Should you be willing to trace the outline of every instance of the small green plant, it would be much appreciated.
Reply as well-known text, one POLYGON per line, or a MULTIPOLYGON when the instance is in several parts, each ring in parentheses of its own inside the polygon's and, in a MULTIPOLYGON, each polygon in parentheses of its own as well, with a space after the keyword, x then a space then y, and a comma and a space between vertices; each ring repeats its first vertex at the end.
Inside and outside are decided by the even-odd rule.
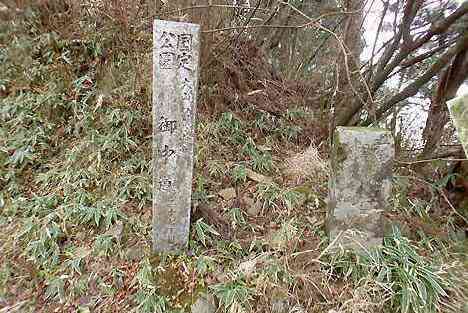
POLYGON ((248 301, 253 299, 254 292, 253 288, 248 287, 246 283, 243 279, 237 278, 232 280, 225 283, 221 283, 210 287, 220 302, 220 306, 224 309, 224 312, 237 313, 244 312, 245 307, 249 306, 248 301))
POLYGON ((148 201, 150 199, 151 189, 147 186, 151 186, 151 177, 147 174, 128 174, 121 177, 118 182, 119 193, 119 197, 123 199, 132 200, 136 200, 140 202, 148 201))
POLYGON ((140 268, 137 274, 136 278, 140 287, 143 288, 150 289, 154 289, 154 275, 152 266, 149 260, 149 259, 146 258, 142 260, 140 264, 140 268))
POLYGON ((293 108, 295 109, 287 109, 285 116, 288 119, 292 121, 295 119, 303 118, 307 117, 308 113, 302 109, 298 108, 293 108))
POLYGON ((293 189, 288 188, 284 189, 280 188, 276 183, 269 183, 265 184, 260 184, 257 189, 256 196, 257 199, 261 200, 263 204, 263 208, 270 207, 278 207, 279 203, 285 206, 289 209, 292 209, 299 201, 301 197, 301 194, 293 189))
POLYGON ((207 166, 209 175, 213 178, 221 178, 225 173, 225 167, 223 163, 219 161, 215 160, 210 160, 209 162, 208 160, 207 166))
POLYGON ((56 220, 55 214, 51 214, 50 216, 46 216, 41 222, 34 218, 30 218, 25 224, 22 231, 18 235, 19 238, 26 243, 26 247, 24 253, 39 266, 46 267, 57 265, 60 260, 60 247, 59 243, 63 239, 65 235, 56 220))
POLYGON ((69 277, 65 275, 64 276, 56 277, 52 277, 46 280, 46 286, 45 295, 46 299, 55 300, 59 300, 60 302, 64 302, 65 296, 65 280, 69 277))
POLYGON ((230 143, 236 145, 240 144, 244 144, 246 140, 246 135, 243 129, 242 122, 231 112, 222 113, 220 120, 218 122, 218 129, 221 133, 221 134, 225 135, 230 143))
POLYGON ((209 194, 207 186, 207 180, 203 175, 199 175, 196 179, 196 183, 195 190, 193 194, 193 199, 198 201, 205 202, 211 197, 209 194))
POLYGON ((102 207, 96 206, 91 206, 79 205, 76 209, 75 213, 76 213, 78 220, 83 224, 94 224, 95 227, 99 227, 102 221, 104 221, 105 217, 105 212, 102 207))
POLYGON ((83 275, 73 279, 70 283, 71 288, 71 292, 73 296, 78 297, 85 295, 88 291, 89 285, 89 278, 87 275, 83 275))
POLYGON ((264 208, 267 207, 277 207, 279 202, 281 198, 282 190, 278 185, 274 183, 269 183, 271 184, 261 184, 258 186, 256 195, 257 199, 261 200, 264 208))
POLYGON ((391 236, 384 238, 384 246, 380 249, 374 249, 360 253, 346 252, 330 254, 331 258, 330 264, 332 271, 358 282, 366 278, 374 279, 381 284, 388 286, 392 291, 392 295, 389 299, 387 305, 391 307, 393 312, 410 313, 424 313, 439 312, 444 305, 444 298, 448 296, 446 291, 452 284, 443 264, 434 259, 429 260, 419 254, 417 249, 407 238, 402 236, 398 228, 394 228, 391 236))
POLYGON ((139 290, 135 296, 135 300, 138 305, 137 307, 139 311, 137 312, 146 313, 163 313, 167 312, 168 306, 168 302, 166 298, 158 294, 153 288, 149 290, 139 290))
POLYGON ((251 137, 248 137, 242 148, 242 153, 247 157, 253 158, 255 156, 259 153, 257 149, 256 145, 254 141, 251 137))
POLYGON ((146 313, 162 313, 167 312, 168 308, 168 301, 165 297, 158 294, 154 276, 153 269, 148 259, 144 259, 140 264, 140 268, 136 276, 136 281, 137 279, 139 289, 135 296, 135 300, 138 305, 139 312, 146 313))
POLYGON ((26 146, 28 147, 23 147, 15 150, 9 161, 8 160, 6 164, 10 164, 16 167, 20 167, 24 166, 29 163, 32 163, 34 150, 31 146, 26 146))
POLYGON ((212 236, 220 236, 220 234, 211 226, 207 224, 203 221, 203 217, 195 222, 195 233, 197 238, 205 247, 207 246, 207 242, 208 240, 212 240, 212 236))
POLYGON ((255 128, 260 130, 264 132, 265 131, 269 131, 267 130, 271 129, 271 118, 270 114, 261 112, 257 114, 254 124, 255 128))
POLYGON ((246 225, 245 213, 239 208, 230 208, 228 212, 231 219, 231 223, 234 230, 235 229, 240 226, 241 227, 246 225))
POLYGON ((124 285, 124 281, 126 274, 125 272, 117 268, 113 268, 110 273, 112 277, 112 284, 111 288, 114 293, 124 285))
POLYGON ((276 259, 272 258, 262 270, 261 275, 267 277, 264 279, 275 284, 279 284, 284 283, 291 284, 294 280, 293 276, 288 272, 287 267, 282 264, 276 259))
POLYGON ((236 184, 241 184, 246 182, 247 178, 246 167, 242 164, 238 164, 231 169, 231 176, 233 180, 236 184))
POLYGON ((13 272, 11 268, 10 264, 6 263, 7 264, 2 264, 0 267, 0 297, 2 297, 7 294, 8 286, 7 288, 10 279, 13 275, 12 276, 13 272))
POLYGON ((301 198, 301 194, 294 190, 289 188, 284 190, 283 191, 282 196, 282 200, 285 206, 289 209, 291 209, 296 206, 299 202, 301 198))
POLYGON ((80 248, 73 249, 70 251, 65 252, 65 254, 70 258, 64 263, 66 267, 71 269, 80 275, 82 274, 83 267, 85 262, 84 263, 84 259, 92 252, 88 249, 80 247, 80 248))
POLYGON ((294 244, 295 240, 296 240, 300 237, 300 233, 297 221, 293 217, 292 219, 285 221, 281 223, 281 228, 275 232, 271 239, 270 243, 272 247, 278 250, 295 249, 294 244))
POLYGON ((252 161, 251 161, 253 169, 260 172, 265 173, 271 172, 273 169, 273 162, 271 154, 268 152, 256 152, 256 153, 252 155, 252 161))
POLYGON ((278 133, 280 137, 286 140, 293 140, 297 139, 302 130, 303 129, 299 126, 295 125, 282 125, 282 126, 278 128, 278 133))
POLYGON ((105 213, 104 224, 107 228, 121 220, 125 220, 126 218, 125 214, 122 213, 116 206, 112 205, 108 207, 105 213))
POLYGON ((105 234, 97 236, 97 237, 95 241, 94 248, 95 253, 96 253, 101 256, 110 256, 113 251, 114 242, 114 238, 110 235, 105 234))
POLYGON ((215 258, 207 256, 201 256, 197 259, 196 263, 196 267, 197 271, 200 275, 204 275, 210 272, 213 272, 216 268, 216 262, 215 258))
POLYGON ((228 240, 230 241, 222 240, 218 240, 215 242, 216 246, 216 250, 218 250, 222 254, 224 258, 229 259, 233 261, 237 258, 241 258, 246 256, 250 252, 242 246, 238 240, 228 240))
POLYGON ((222 129, 230 129, 236 131, 241 130, 242 126, 242 124, 240 120, 236 117, 234 115, 232 112, 223 112, 219 121, 219 127, 222 129))

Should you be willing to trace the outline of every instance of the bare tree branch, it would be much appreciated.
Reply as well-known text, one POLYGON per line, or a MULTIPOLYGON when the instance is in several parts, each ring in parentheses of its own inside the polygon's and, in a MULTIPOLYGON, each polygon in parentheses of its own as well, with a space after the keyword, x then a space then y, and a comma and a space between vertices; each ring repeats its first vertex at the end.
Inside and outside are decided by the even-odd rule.
POLYGON ((374 62, 375 51, 379 35, 380 35, 382 28, 383 22, 387 12, 389 6, 389 2, 387 1, 384 2, 384 7, 381 18, 380 19, 376 34, 374 40, 371 56, 370 63, 369 61, 369 65, 370 71, 369 69, 369 74, 368 78, 371 78, 372 74, 372 71, 374 66, 373 62, 374 62))
MULTIPOLYGON (((413 51, 419 48, 436 35, 444 32, 463 15, 468 13, 468 2, 465 2, 453 13, 443 20, 433 25, 426 34, 415 40, 411 47, 406 47, 400 50, 399 52, 389 64, 391 57, 383 56, 381 62, 384 67, 377 75, 374 80, 371 90, 374 92, 385 82, 392 71, 413 51)), ((397 47, 402 36, 403 29, 401 28, 398 36, 395 37, 394 44, 390 47, 397 47)))
MULTIPOLYGON (((371 90, 372 95, 388 80, 392 72, 413 52, 431 40, 435 36, 443 33, 449 29, 449 27, 466 14, 468 13, 468 2, 465 2, 446 18, 434 24, 425 34, 420 37, 415 39, 411 45, 400 45, 404 30, 404 26, 401 24, 394 38, 393 41, 384 51, 379 61, 376 74, 372 81, 371 90)), ((444 66, 449 62, 442 57, 439 61, 434 64, 431 68, 413 83, 400 93, 389 100, 381 109, 377 110, 377 118, 379 118, 388 110, 387 106, 395 104, 395 100, 400 101, 409 97, 404 94, 414 95, 418 92, 412 88, 418 88, 422 86, 444 66), (428 79, 427 75, 432 75, 428 79), (437 66, 442 64, 442 67, 437 66)), ((354 115, 364 106, 361 101, 353 101, 346 107, 340 113, 337 117, 337 125, 347 125, 354 115)), ((370 125, 369 120, 365 120, 364 124, 370 125)), ((405 8, 406 15, 410 11, 405 8)), ((407 19, 413 18, 411 15, 407 19)))
MULTIPOLYGON (((376 112, 377 120, 381 117, 395 104, 399 102, 412 96, 416 95, 420 88, 425 84, 449 63, 451 59, 461 51, 468 49, 468 32, 465 33, 458 41, 455 47, 449 50, 444 54, 425 72, 418 78, 410 84, 399 93, 395 95, 389 100, 380 107, 376 112)), ((360 125, 365 126, 372 124, 372 120, 368 118, 360 125)))

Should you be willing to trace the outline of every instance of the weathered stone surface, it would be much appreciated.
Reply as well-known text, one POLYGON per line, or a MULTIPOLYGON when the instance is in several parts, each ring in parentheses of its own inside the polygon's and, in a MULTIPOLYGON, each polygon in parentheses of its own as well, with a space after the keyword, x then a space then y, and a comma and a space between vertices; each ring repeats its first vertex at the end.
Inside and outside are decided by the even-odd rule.
POLYGON ((215 313, 217 309, 214 298, 212 295, 208 294, 203 294, 192 304, 191 309, 191 313, 215 313))
POLYGON ((153 159, 153 249, 162 252, 179 252, 186 248, 188 242, 191 204, 191 192, 193 165, 194 131, 198 78, 198 69, 200 42, 199 35, 200 29, 199 25, 155 20, 153 34, 153 159))
POLYGON ((327 221, 327 226, 331 243, 336 239, 336 246, 340 245, 346 248, 358 249, 376 246, 382 243, 384 226, 382 213, 387 209, 389 197, 391 196, 391 184, 394 155, 394 145, 390 132, 382 129, 372 128, 346 127, 338 127, 334 136, 334 144, 332 150, 332 174, 330 179, 329 198, 329 209, 327 221))
POLYGON ((447 102, 448 108, 454 124, 457 130, 458 136, 463 147, 466 155, 468 158, 468 94, 460 97, 453 100, 447 102))

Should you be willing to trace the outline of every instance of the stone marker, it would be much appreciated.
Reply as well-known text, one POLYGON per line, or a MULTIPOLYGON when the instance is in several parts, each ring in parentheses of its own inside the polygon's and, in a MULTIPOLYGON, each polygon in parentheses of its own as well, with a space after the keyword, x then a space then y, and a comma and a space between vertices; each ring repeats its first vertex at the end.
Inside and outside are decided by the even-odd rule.
POLYGON ((198 78, 198 68, 200 43, 199 38, 200 26, 193 24, 155 20, 153 32, 153 201, 153 247, 156 252, 179 252, 187 247, 189 232, 191 204, 191 193, 193 166, 194 132, 198 78))
POLYGON ((328 232, 330 237, 330 242, 336 241, 334 247, 340 246, 357 250, 382 244, 384 226, 382 213, 386 210, 391 192, 392 169, 394 156, 394 145, 390 131, 376 128, 344 127, 337 127, 334 136, 334 143, 332 149, 332 174, 330 179, 329 198, 329 209, 327 223, 328 232), (340 233, 340 237, 336 239, 340 233))
POLYGON ((466 155, 468 158, 468 94, 457 98, 447 102, 448 108, 454 124, 457 130, 459 139, 462 145, 466 155))

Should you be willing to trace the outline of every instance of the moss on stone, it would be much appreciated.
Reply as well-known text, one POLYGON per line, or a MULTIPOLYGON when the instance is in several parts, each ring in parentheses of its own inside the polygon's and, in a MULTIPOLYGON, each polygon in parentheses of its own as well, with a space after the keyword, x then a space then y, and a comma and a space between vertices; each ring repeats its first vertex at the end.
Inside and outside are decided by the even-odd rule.
POLYGON ((388 130, 383 128, 373 127, 339 127, 339 129, 341 129, 356 132, 387 132, 388 130))
POLYGON ((464 108, 464 97, 460 98, 458 98, 454 100, 450 103, 451 109, 453 115, 460 115, 465 111, 464 108))
POLYGON ((170 300, 171 306, 175 308, 186 308, 193 304, 200 294, 202 294, 205 290, 202 280, 198 281, 188 281, 187 278, 180 269, 184 258, 180 256, 166 255, 164 256, 155 254, 150 258, 150 262, 153 268, 164 268, 164 270, 154 270, 154 282, 158 289, 158 293, 170 300), (189 288, 186 287, 191 283, 194 285, 189 288))
POLYGON ((335 174, 342 169, 342 164, 347 158, 346 149, 344 145, 339 139, 339 134, 336 130, 334 135, 333 142, 333 147, 332 152, 333 150, 332 161, 332 168, 335 174))

